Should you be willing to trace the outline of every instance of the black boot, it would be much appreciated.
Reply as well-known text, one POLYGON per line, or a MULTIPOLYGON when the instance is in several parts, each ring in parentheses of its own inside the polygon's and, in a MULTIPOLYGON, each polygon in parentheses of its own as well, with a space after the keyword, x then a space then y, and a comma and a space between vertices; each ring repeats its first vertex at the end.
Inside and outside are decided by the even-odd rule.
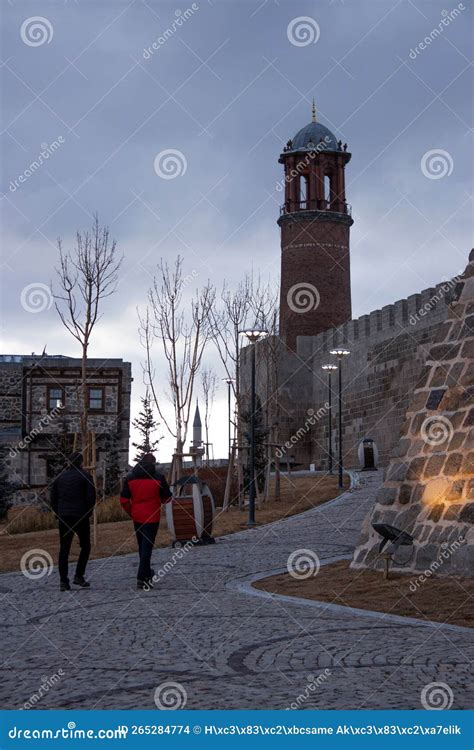
POLYGON ((68 580, 64 581, 61 581, 60 584, 60 591, 62 592, 66 591, 70 591, 71 589, 70 585, 68 580))
POLYGON ((73 581, 74 584, 84 588, 86 588, 90 587, 90 583, 88 581, 87 582, 83 576, 79 576, 76 574, 73 581))

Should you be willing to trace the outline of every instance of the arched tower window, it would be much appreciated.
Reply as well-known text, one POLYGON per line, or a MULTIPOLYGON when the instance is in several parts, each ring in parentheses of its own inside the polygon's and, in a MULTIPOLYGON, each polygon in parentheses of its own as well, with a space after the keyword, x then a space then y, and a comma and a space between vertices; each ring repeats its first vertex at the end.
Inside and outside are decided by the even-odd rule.
POLYGON ((329 208, 331 200, 331 179, 330 175, 325 175, 324 178, 324 198, 326 202, 328 208, 329 208))

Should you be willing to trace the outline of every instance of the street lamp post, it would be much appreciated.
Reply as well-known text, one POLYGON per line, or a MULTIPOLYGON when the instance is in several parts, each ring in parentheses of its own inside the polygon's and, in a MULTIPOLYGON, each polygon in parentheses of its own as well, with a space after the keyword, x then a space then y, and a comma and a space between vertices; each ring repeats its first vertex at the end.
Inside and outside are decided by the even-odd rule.
POLYGON ((333 475, 333 462, 332 439, 332 388, 331 377, 333 372, 338 369, 337 365, 327 364, 322 366, 323 370, 327 371, 328 375, 328 462, 329 474, 333 475))
POLYGON ((241 331, 240 333, 246 337, 251 345, 251 403, 250 426, 250 453, 249 470, 250 474, 249 483, 249 512, 247 526, 256 526, 255 515, 255 503, 256 495, 255 472, 255 423, 256 401, 256 370, 255 347, 256 342, 268 335, 267 331, 260 329, 254 328, 241 331))
POLYGON ((338 424, 339 446, 338 475, 339 473, 338 482, 339 488, 343 488, 343 448, 342 425, 342 359, 351 353, 347 349, 339 348, 330 351, 330 353, 336 356, 338 360, 338 405, 339 409, 338 414, 338 424))
POLYGON ((231 427, 232 427, 231 410, 231 389, 232 385, 236 380, 233 378, 224 378, 223 382, 227 383, 228 389, 228 453, 230 457, 232 448, 231 427))

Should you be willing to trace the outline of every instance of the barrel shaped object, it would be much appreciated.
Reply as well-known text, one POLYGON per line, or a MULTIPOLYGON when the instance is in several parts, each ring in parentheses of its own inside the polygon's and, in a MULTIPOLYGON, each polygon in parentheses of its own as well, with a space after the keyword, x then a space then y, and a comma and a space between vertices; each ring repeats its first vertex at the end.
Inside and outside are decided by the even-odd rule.
POLYGON ((211 491, 206 484, 200 487, 197 483, 186 486, 186 494, 175 496, 166 506, 166 515, 168 528, 175 541, 180 542, 192 541, 197 542, 212 539, 212 527, 214 511, 214 503, 211 491), (192 494, 188 493, 192 487, 192 494))

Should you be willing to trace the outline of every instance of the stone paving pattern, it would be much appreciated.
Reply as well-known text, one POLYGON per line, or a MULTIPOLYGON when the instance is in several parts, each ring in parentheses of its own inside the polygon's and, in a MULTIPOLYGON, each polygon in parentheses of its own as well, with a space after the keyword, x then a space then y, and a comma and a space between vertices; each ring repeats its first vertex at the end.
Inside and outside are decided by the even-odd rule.
MULTIPOLYGON (((458 630, 437 624, 400 623, 385 615, 371 617, 258 597, 236 591, 237 583, 250 574, 284 568, 289 554, 298 549, 311 549, 323 560, 352 553, 364 517, 373 503, 382 478, 380 472, 364 475, 361 486, 326 505, 291 518, 219 539, 214 546, 191 549, 170 569, 152 592, 140 592, 135 589, 136 555, 130 555, 94 561, 89 566, 92 589, 59 593, 57 571, 34 582, 18 572, 0 576, 2 655, 0 703, 4 708, 21 708, 40 687, 42 681, 63 670, 64 675, 34 706, 39 709, 155 709, 154 692, 162 682, 174 681, 185 687, 188 709, 286 709, 306 691, 309 674, 318 677, 327 667, 331 673, 300 705, 301 709, 327 708, 342 709, 420 708, 421 688, 434 681, 447 682, 454 694, 453 708, 466 708, 474 702, 469 684, 470 633, 465 629, 458 630)), ((154 551, 154 571, 173 558, 174 551, 169 549, 154 551)))

